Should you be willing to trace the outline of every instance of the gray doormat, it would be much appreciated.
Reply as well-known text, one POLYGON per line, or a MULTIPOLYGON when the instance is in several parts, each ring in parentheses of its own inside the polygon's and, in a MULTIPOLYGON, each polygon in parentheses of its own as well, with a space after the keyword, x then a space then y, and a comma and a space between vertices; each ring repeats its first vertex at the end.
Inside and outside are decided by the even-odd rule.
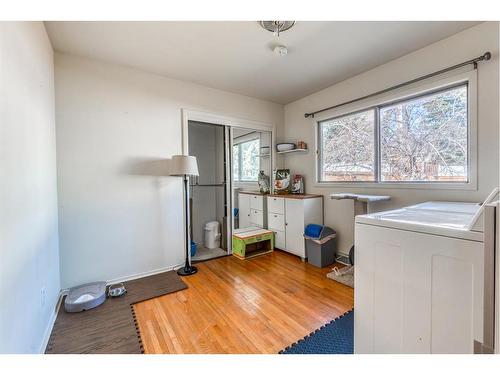
POLYGON ((327 277, 338 282, 348 286, 352 288, 354 288, 354 266, 348 266, 338 269, 336 266, 331 272, 327 274, 327 277))
POLYGON ((125 282, 127 294, 121 297, 112 299, 108 298, 102 305, 94 309, 78 313, 67 313, 64 309, 64 299, 54 325, 46 350, 46 354, 140 354, 144 352, 136 319, 133 304, 146 300, 188 288, 174 270, 167 272, 125 282))

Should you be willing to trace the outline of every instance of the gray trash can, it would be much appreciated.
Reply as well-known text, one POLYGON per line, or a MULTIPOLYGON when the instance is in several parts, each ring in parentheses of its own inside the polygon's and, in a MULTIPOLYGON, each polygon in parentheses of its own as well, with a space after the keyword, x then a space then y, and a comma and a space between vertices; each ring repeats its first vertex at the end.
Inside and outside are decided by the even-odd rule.
POLYGON ((318 267, 325 267, 335 262, 336 248, 336 232, 331 228, 321 225, 311 224, 306 227, 304 235, 306 254, 309 263, 318 267))

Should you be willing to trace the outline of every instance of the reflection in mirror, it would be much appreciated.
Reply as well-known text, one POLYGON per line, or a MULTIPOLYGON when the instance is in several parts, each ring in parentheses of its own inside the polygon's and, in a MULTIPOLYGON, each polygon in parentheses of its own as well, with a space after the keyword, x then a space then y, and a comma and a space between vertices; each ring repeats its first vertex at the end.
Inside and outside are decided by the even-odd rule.
POLYGON ((265 131, 241 128, 232 128, 232 147, 231 154, 233 198, 233 229, 238 229, 250 227, 265 227, 266 216, 264 211, 265 199, 265 195, 270 193, 270 184, 272 152, 271 141, 272 136, 270 131, 265 131))

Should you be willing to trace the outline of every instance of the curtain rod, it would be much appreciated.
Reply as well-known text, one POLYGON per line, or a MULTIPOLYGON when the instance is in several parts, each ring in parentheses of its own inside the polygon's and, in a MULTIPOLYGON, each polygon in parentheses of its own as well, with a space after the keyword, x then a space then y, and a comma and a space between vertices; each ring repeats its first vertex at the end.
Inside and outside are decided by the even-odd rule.
POLYGON ((396 85, 367 95, 332 106, 312 112, 303 114, 305 118, 314 117, 316 114, 330 110, 349 104, 369 98, 406 86, 453 70, 472 64, 476 70, 478 62, 491 60, 491 52, 485 52, 484 54, 478 57, 449 67, 414 79, 396 85))

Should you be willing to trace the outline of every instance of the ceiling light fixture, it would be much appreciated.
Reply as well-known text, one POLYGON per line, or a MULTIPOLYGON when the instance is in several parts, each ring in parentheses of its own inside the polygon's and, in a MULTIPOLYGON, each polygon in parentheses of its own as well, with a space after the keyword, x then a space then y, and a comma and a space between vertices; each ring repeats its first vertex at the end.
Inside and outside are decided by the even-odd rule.
POLYGON ((279 45, 277 46, 275 46, 273 50, 276 55, 281 56, 286 56, 288 52, 288 51, 287 47, 279 45))
POLYGON ((294 26, 296 21, 259 21, 259 23, 261 27, 279 37, 280 33, 290 29, 290 28, 294 26))

